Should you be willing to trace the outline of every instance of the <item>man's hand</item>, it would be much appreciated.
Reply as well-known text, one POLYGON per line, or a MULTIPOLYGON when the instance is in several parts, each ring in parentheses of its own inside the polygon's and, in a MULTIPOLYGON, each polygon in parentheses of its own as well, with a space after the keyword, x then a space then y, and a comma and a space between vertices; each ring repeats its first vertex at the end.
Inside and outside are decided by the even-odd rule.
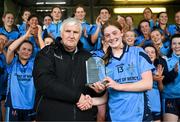
POLYGON ((77 107, 81 110, 83 110, 81 111, 87 110, 91 108, 92 108, 92 99, 89 95, 85 95, 81 94, 80 98, 78 102, 77 104, 76 102, 77 107))

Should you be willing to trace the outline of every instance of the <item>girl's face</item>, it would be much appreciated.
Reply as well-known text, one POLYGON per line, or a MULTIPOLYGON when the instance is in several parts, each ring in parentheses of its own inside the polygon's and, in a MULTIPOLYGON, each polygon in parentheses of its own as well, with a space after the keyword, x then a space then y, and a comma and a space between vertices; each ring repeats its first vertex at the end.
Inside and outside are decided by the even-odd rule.
POLYGON ((180 56, 180 37, 175 37, 177 38, 173 38, 172 41, 171 47, 173 51, 176 55, 180 56))
POLYGON ((48 26, 49 25, 50 25, 52 21, 51 17, 47 16, 45 16, 44 19, 44 25, 48 26))
POLYGON ((123 35, 120 30, 116 27, 112 25, 110 25, 104 29, 104 37, 105 39, 108 43, 111 48, 118 48, 122 43, 122 37, 123 35))
POLYGON ((133 46, 135 41, 135 33, 131 31, 127 31, 129 32, 126 32, 124 38, 126 42, 129 46, 133 46))
POLYGON ((161 13, 159 17, 159 23, 165 25, 166 25, 168 21, 168 17, 167 13, 161 13))
POLYGON ((38 18, 36 17, 32 17, 28 22, 29 26, 34 29, 35 28, 37 28, 38 22, 38 18))
POLYGON ((86 12, 85 13, 84 8, 80 7, 79 6, 76 10, 75 15, 76 18, 81 21, 85 18, 86 12))
POLYGON ((61 18, 62 14, 60 8, 57 7, 56 9, 55 7, 51 13, 51 15, 54 21, 59 21, 61 18))
POLYGON ((24 43, 24 45, 23 43, 17 52, 19 56, 20 59, 24 60, 28 60, 31 56, 33 49, 32 50, 32 45, 28 43, 24 43))
POLYGON ((145 9, 143 13, 144 17, 146 20, 150 20, 152 17, 152 13, 150 9, 145 9))
POLYGON ((9 13, 7 14, 3 17, 3 21, 5 26, 12 26, 14 22, 14 18, 13 14, 9 13))
POLYGON ((131 26, 133 25, 133 21, 132 17, 126 17, 126 23, 131 26))
POLYGON ((156 30, 154 31, 152 31, 151 34, 151 39, 155 45, 158 45, 162 43, 162 36, 160 32, 156 30))
POLYGON ((149 35, 150 31, 151 31, 150 26, 148 22, 142 22, 140 25, 140 29, 144 36, 145 35, 149 35))
POLYGON ((153 63, 156 58, 156 53, 154 48, 152 47, 147 47, 146 46, 145 51, 148 55, 149 56, 151 61, 152 61, 153 63))
POLYGON ((176 12, 175 19, 176 24, 180 25, 180 12, 178 12, 177 14, 176 12))
POLYGON ((31 14, 30 11, 24 11, 23 15, 22 16, 23 21, 27 22, 28 19, 31 14))

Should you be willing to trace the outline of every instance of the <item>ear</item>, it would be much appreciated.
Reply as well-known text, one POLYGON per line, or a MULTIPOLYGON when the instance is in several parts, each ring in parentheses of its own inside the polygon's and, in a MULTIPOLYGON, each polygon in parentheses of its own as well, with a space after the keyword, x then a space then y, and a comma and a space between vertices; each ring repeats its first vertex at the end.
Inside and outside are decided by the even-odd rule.
POLYGON ((111 18, 111 14, 109 14, 108 18, 109 16, 109 20, 111 18))
POLYGON ((5 17, 3 15, 2 20, 4 22, 5 17))
POLYGON ((51 14, 51 18, 53 14, 53 13, 52 11, 51 14))

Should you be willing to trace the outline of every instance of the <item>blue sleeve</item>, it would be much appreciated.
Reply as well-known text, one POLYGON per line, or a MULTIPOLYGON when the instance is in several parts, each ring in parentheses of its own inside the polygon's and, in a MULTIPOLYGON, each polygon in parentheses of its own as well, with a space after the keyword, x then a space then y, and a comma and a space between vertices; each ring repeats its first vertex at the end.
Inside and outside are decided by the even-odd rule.
POLYGON ((16 55, 10 64, 7 64, 7 71, 9 75, 10 73, 11 75, 12 71, 13 66, 18 59, 18 57, 16 55))
POLYGON ((96 31, 97 29, 97 25, 93 24, 95 25, 92 25, 89 31, 89 32, 92 36, 96 31))
POLYGON ((165 41, 167 42, 163 43, 162 47, 160 49, 160 53, 166 56, 169 54, 170 50, 170 41, 165 41))
POLYGON ((139 67, 140 71, 139 69, 141 75, 144 71, 145 72, 149 70, 153 70, 154 68, 154 66, 151 61, 149 57, 143 50, 143 49, 139 51, 139 67))

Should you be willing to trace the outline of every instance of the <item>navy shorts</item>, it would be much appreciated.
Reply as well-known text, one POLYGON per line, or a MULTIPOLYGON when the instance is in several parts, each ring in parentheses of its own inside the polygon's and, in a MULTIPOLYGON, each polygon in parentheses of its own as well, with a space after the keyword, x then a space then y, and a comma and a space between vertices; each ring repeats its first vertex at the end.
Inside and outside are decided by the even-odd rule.
POLYGON ((152 115, 153 121, 161 120, 161 113, 159 112, 152 112, 152 115))
POLYGON ((10 108, 9 115, 9 121, 31 121, 35 120, 35 119, 33 115, 34 111, 32 110, 28 110, 14 109, 10 108))
POLYGON ((170 113, 176 115, 180 117, 180 98, 175 98, 173 99, 167 98, 163 100, 164 104, 163 102, 163 112, 166 113, 170 113))

